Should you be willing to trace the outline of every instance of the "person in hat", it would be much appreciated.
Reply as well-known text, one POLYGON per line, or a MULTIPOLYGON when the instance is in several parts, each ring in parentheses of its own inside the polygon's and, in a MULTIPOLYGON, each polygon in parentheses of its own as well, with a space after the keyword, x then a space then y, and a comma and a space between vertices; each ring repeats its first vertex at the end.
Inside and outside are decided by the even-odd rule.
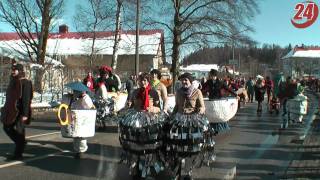
MULTIPOLYGON (((88 94, 86 92, 71 86, 70 87, 73 91, 73 93, 71 94, 65 95, 62 100, 62 103, 67 104, 68 104, 71 109, 74 110, 83 110, 95 108, 94 107, 92 100, 88 94)), ((88 147, 87 143, 87 139, 83 137, 74 137, 73 140, 74 157, 75 159, 79 159, 82 157, 83 153, 87 151, 88 147)))
POLYGON ((107 86, 106 80, 109 78, 109 68, 108 68, 105 66, 101 66, 99 69, 99 76, 96 80, 95 85, 95 91, 97 91, 103 83, 103 86, 104 84, 106 88, 107 86))
POLYGON ((105 66, 105 68, 108 74, 108 77, 105 82, 106 82, 106 85, 108 92, 119 92, 119 91, 121 87, 121 81, 118 75, 116 75, 113 71, 111 67, 107 66, 105 66))
MULTIPOLYGON (((165 150, 168 155, 166 160, 174 171, 175 178, 181 178, 181 175, 187 174, 188 178, 191 179, 191 175, 192 169, 207 160, 206 158, 200 158, 206 150, 201 148, 202 142, 209 143, 209 142, 214 143, 210 136, 205 140, 205 134, 209 128, 209 122, 205 115, 205 105, 201 90, 193 86, 192 83, 194 79, 191 73, 184 73, 179 77, 182 87, 177 90, 175 97, 175 106, 167 126, 164 130, 167 138, 165 142, 165 150), (198 158, 199 161, 192 161, 198 158)), ((213 147, 212 144, 205 147, 213 147)), ((207 153, 213 153, 212 149, 207 153)))
POLYGON ((161 72, 159 70, 155 69, 154 69, 150 72, 151 76, 151 86, 156 89, 159 95, 160 99, 160 104, 162 109, 166 112, 167 110, 167 105, 168 107, 167 100, 167 95, 168 95, 166 86, 160 81, 161 77, 161 72))
MULTIPOLYGON (((208 79, 204 85, 202 89, 202 92, 206 97, 208 93, 208 96, 210 101, 214 101, 215 99, 219 99, 225 96, 229 96, 230 94, 233 96, 237 97, 237 94, 230 88, 229 87, 229 80, 227 79, 224 81, 223 81, 218 78, 219 74, 219 72, 217 70, 213 69, 211 69, 208 76, 208 79)), ((215 132, 217 134, 221 132, 224 132, 230 129, 230 128, 227 122, 223 122, 215 123, 210 122, 210 126, 215 132)))
POLYGON ((218 99, 223 97, 223 93, 222 95, 223 90, 233 95, 233 96, 237 96, 237 94, 229 88, 227 84, 222 81, 218 78, 219 74, 219 73, 217 70, 213 69, 211 69, 208 75, 208 80, 204 84, 202 88, 202 92, 204 95, 205 97, 208 93, 209 100, 211 100, 218 99))
POLYGON ((10 160, 19 160, 23 159, 23 153, 26 145, 25 130, 26 125, 30 124, 31 116, 31 103, 33 96, 33 91, 32 82, 25 77, 25 73, 24 68, 22 64, 14 64, 12 67, 12 71, 9 84, 6 93, 6 99, 4 107, 1 110, 1 120, 3 124, 3 128, 5 132, 15 144, 15 149, 14 154, 10 157, 7 158, 10 160))

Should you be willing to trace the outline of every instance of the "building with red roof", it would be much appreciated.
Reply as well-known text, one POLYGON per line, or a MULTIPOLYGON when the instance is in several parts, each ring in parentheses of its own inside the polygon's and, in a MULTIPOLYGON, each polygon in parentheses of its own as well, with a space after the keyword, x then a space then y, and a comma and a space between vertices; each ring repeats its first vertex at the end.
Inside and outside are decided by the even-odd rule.
MULTIPOLYGON (((57 33, 50 33, 47 43, 47 50, 46 55, 63 64, 64 65, 63 72, 66 81, 71 81, 84 78, 90 69, 90 62, 89 58, 93 49, 94 49, 95 58, 92 63, 93 71, 96 71, 98 66, 105 65, 111 65, 114 40, 114 32, 109 31, 99 32, 68 32, 68 26, 62 25, 57 33), (92 49, 93 39, 95 39, 94 48, 92 49)), ((164 34, 163 30, 157 29, 151 30, 140 30, 139 43, 139 67, 140 71, 149 71, 154 68, 159 68, 164 64, 165 60, 164 34)), ((117 53, 118 55, 117 72, 120 76, 125 77, 135 72, 135 50, 136 42, 135 31, 121 31, 120 36, 119 48, 117 53)), ((21 59, 21 54, 27 54, 25 46, 17 33, 0 33, 0 54, 1 62, 0 75, 10 74, 7 67, 11 59, 21 59)), ((36 40, 36 34, 31 35, 36 40)))
POLYGON ((313 47, 295 46, 290 52, 283 57, 282 56, 283 66, 283 70, 285 75, 294 77, 295 78, 300 78, 304 76, 313 76, 319 78, 320 78, 320 71, 319 67, 320 63, 320 47, 313 47))

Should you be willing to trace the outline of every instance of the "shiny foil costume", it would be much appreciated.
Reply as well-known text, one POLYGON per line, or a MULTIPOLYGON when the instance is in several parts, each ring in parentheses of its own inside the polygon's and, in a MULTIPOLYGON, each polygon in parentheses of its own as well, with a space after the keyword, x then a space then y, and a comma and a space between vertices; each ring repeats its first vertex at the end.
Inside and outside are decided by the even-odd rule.
POLYGON ((174 174, 177 176, 186 175, 191 176, 193 167, 194 168, 200 167, 205 164, 210 164, 215 159, 214 150, 214 142, 213 140, 214 132, 212 128, 210 128, 209 122, 206 116, 204 115, 205 111, 205 105, 201 91, 192 87, 185 88, 181 88, 177 91, 175 99, 176 104, 172 115, 166 125, 167 126, 164 130, 166 135, 164 140, 165 144, 165 151, 167 166, 170 167, 174 174))
POLYGON ((177 113, 171 117, 168 123, 169 130, 166 134, 165 141, 166 160, 167 164, 171 169, 175 173, 182 173, 177 171, 183 171, 191 175, 193 168, 198 168, 204 165, 208 165, 215 160, 214 147, 215 143, 213 140, 214 132, 210 127, 209 122, 204 115, 196 114, 185 114, 177 113))
POLYGON ((159 173, 163 168, 163 157, 160 150, 163 144, 163 127, 165 119, 167 119, 167 115, 159 110, 159 97, 157 91, 149 86, 145 88, 139 88, 132 93, 132 99, 128 100, 132 103, 129 110, 123 111, 119 114, 119 140, 124 152, 120 160, 130 166, 130 174, 133 176, 139 176, 143 178, 150 175, 154 172, 159 173), (158 110, 152 110, 149 108, 154 108, 158 110))
POLYGON ((114 100, 110 98, 106 99, 101 98, 97 98, 94 103, 97 109, 97 123, 101 125, 106 123, 107 122, 112 120, 116 118, 112 118, 115 112, 115 104, 114 100))
POLYGON ((144 111, 137 111, 133 109, 129 109, 121 119, 119 122, 119 133, 120 131, 119 139, 123 149, 124 153, 122 157, 122 161, 129 165, 131 169, 131 175, 135 175, 135 173, 140 172, 142 177, 146 177, 146 176, 151 174, 151 170, 157 173, 163 168, 163 157, 160 151, 163 144, 163 139, 162 141, 163 134, 162 132, 164 121, 167 117, 166 114, 162 113, 155 114, 144 111))

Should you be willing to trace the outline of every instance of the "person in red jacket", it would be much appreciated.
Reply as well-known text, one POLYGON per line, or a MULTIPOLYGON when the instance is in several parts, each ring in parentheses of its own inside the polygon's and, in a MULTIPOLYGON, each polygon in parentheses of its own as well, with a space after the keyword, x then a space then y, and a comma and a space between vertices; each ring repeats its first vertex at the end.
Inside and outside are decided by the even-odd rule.
POLYGON ((91 72, 88 72, 87 76, 86 77, 85 79, 84 77, 83 84, 86 85, 93 93, 94 91, 94 83, 95 81, 93 77, 91 72))
POLYGON ((267 102, 270 102, 271 92, 273 91, 274 85, 273 81, 271 80, 269 76, 266 77, 265 85, 267 93, 267 102))

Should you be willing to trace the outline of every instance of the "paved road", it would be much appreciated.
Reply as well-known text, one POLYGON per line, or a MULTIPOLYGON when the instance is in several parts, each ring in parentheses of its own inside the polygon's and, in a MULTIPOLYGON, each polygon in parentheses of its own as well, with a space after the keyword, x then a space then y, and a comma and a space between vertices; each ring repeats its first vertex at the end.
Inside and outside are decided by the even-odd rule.
MULTIPOLYGON (((235 118, 230 121, 231 130, 227 133, 216 136, 216 144, 217 160, 211 168, 205 168, 199 169, 194 172, 195 179, 219 179, 236 177, 236 179, 279 179, 284 177, 290 163, 301 156, 301 146, 303 142, 304 135, 309 131, 311 121, 314 119, 315 108, 318 106, 316 98, 310 94, 309 113, 304 119, 307 122, 303 125, 291 125, 287 130, 279 130, 281 117, 274 114, 270 115, 265 108, 261 118, 256 116, 256 103, 247 104, 244 108, 240 109, 235 118)), ((28 136, 28 144, 25 155, 26 157, 24 161, 5 162, 5 158, 6 153, 11 152, 14 147, 1 128, 0 133, 0 171, 1 179, 11 180, 12 179, 69 179, 106 179, 110 180, 115 179, 129 179, 128 168, 123 165, 118 163, 121 150, 119 145, 116 127, 109 127, 107 131, 103 132, 98 132, 95 137, 89 139, 89 150, 82 160, 77 160, 73 159, 71 151, 72 147, 71 139, 61 138, 56 120, 47 114, 38 114, 35 120, 27 130, 28 136)), ((155 178, 164 180, 169 178, 164 173, 155 178)))

